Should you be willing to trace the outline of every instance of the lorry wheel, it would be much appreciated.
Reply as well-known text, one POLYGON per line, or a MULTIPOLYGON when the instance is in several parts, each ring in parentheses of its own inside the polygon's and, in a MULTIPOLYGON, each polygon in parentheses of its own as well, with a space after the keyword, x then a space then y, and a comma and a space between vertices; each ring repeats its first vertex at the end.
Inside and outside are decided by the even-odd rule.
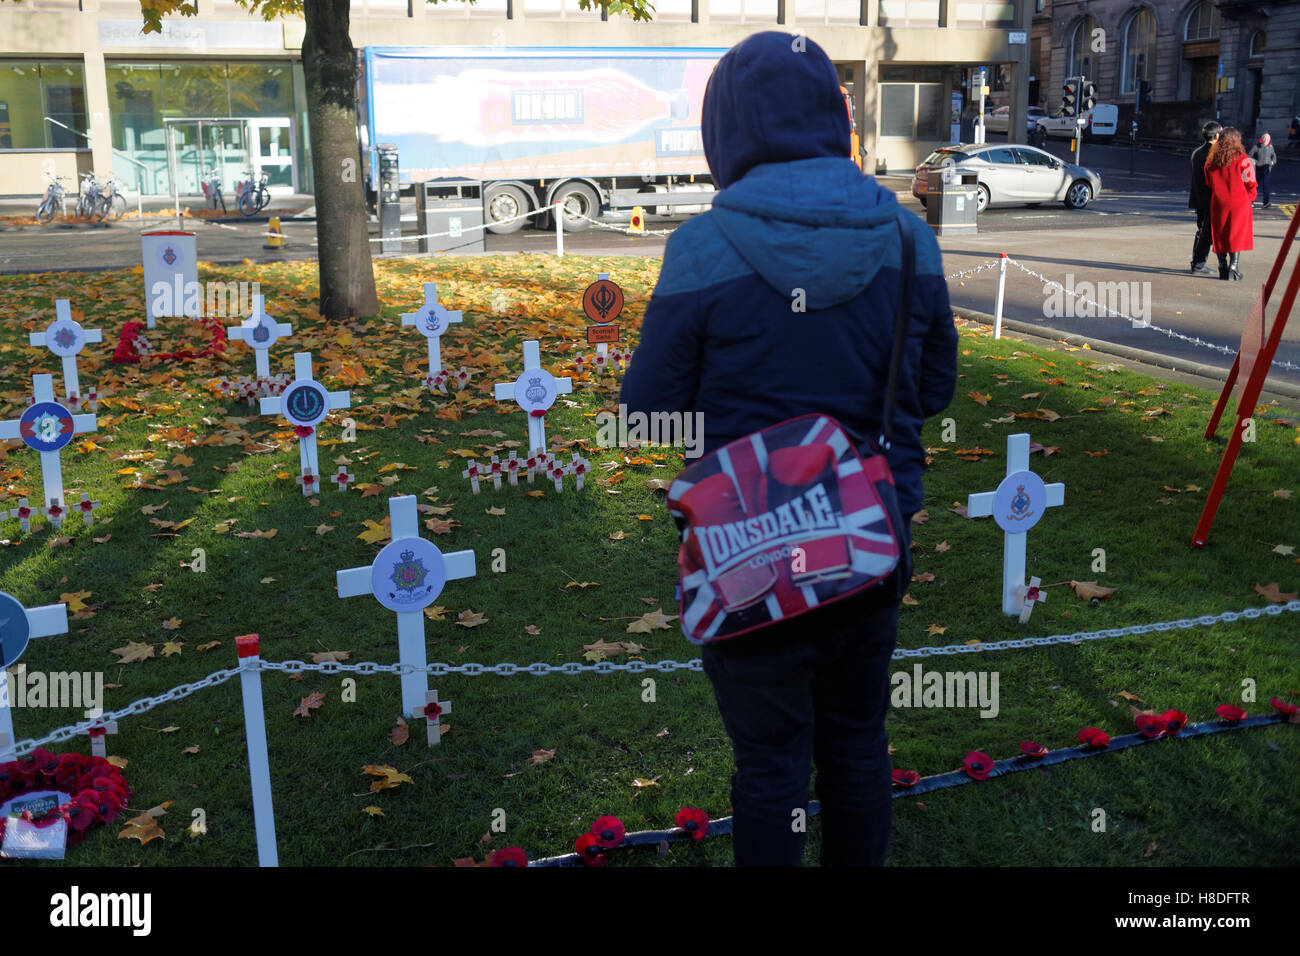
POLYGON ((600 213, 599 199, 594 190, 582 182, 572 182, 560 187, 551 198, 552 207, 555 202, 562 202, 565 210, 564 230, 569 231, 583 231, 589 229, 593 224, 587 220, 596 218, 600 213), (585 219, 578 216, 588 217, 585 219))
POLYGON ((512 185, 499 185, 491 188, 487 194, 486 209, 488 222, 487 231, 496 234, 511 234, 521 229, 528 220, 524 218, 514 218, 530 211, 530 205, 524 191, 512 185))

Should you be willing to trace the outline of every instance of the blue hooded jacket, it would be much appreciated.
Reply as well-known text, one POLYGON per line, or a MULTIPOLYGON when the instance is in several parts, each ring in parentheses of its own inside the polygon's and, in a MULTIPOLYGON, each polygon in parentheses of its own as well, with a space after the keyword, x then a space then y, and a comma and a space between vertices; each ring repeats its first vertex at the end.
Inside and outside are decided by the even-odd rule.
MULTIPOLYGON (((710 77, 703 102, 702 135, 706 157, 719 191, 710 211, 683 223, 668 240, 660 276, 645 316, 639 344, 624 379, 620 400, 630 412, 701 412, 705 454, 745 435, 794 416, 815 412, 831 414, 865 441, 878 437, 901 277, 900 208, 894 195, 861 172, 849 157, 849 123, 833 64, 813 41, 770 30, 750 37, 723 55, 710 77)), ((948 407, 955 389, 957 340, 938 245, 931 230, 915 215, 903 211, 901 224, 914 235, 915 255, 911 324, 898 389, 890 463, 903 516, 921 509, 924 451, 919 437, 923 421, 948 407)))

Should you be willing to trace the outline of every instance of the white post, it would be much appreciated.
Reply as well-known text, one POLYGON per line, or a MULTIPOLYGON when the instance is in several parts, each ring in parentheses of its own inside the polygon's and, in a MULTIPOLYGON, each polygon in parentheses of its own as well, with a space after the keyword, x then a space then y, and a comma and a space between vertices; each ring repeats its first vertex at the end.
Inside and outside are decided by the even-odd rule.
POLYGON ((556 253, 558 257, 563 257, 564 253, 563 236, 563 203, 556 200, 554 216, 556 229, 556 253))
POLYGON ((278 867, 278 861, 269 767, 269 763, 260 671, 259 640, 257 633, 236 638, 245 721, 247 751, 250 774, 259 865, 263 867, 278 867))
POLYGON ((11 712, 7 670, 0 668, 0 763, 7 763, 16 760, 16 742, 11 712))
POLYGON ((999 277, 996 298, 993 339, 1000 339, 1003 313, 1005 282, 1008 258, 1006 253, 1000 253, 999 277))

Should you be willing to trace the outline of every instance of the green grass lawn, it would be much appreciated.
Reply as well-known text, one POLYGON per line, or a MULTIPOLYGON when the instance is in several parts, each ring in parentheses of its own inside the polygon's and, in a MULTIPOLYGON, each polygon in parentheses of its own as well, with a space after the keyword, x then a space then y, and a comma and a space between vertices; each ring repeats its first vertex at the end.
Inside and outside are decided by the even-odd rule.
MULTIPOLYGON (((64 451, 65 486, 101 501, 100 523, 20 533, 16 518, 3 523, 0 586, 29 606, 82 596, 68 635, 33 642, 22 660, 30 670, 105 672, 107 710, 236 665, 234 637, 257 631, 267 661, 345 650, 351 661, 397 662, 395 617, 369 598, 338 599, 334 572, 369 564, 382 544, 358 537, 386 517, 388 495, 417 494, 440 549, 476 551, 478 576, 448 583, 425 630, 431 662, 583 662, 585 644, 632 639, 648 661, 698 656, 676 628, 628 635, 627 624, 656 607, 674 615, 676 533, 650 478, 671 478, 683 461, 675 448, 597 449, 594 414, 617 403, 617 377, 575 376, 575 390, 546 417, 549 438, 584 443, 594 471, 583 493, 540 484, 469 494, 464 457, 527 451, 523 414, 498 410, 490 386, 520 374, 522 339, 540 338, 544 365, 563 375, 584 345, 580 292, 602 270, 625 288, 624 338, 633 340, 658 271, 659 260, 518 256, 375 263, 384 315, 375 321, 329 326, 316 317, 313 267, 294 264, 201 269, 201 279, 260 281, 271 314, 296 330, 272 351, 273 370, 291 371, 293 350, 313 350, 318 380, 351 391, 357 441, 344 443, 337 413, 320 429, 323 473, 342 455, 362 489, 302 497, 294 435, 280 422, 223 399, 209 385, 223 375, 252 374, 252 354, 236 343, 225 360, 122 370, 107 363, 121 325, 144 309, 139 272, 1 278, 4 420, 25 408, 31 373, 59 371, 50 353, 26 347, 26 334, 49 324, 55 297, 67 296, 107 341, 82 357, 81 381, 101 386, 100 431, 64 451), (465 317, 443 340, 444 365, 476 370, 467 393, 453 400, 420 387, 425 341, 396 318, 422 301, 422 281, 437 281, 441 301, 465 317), (154 657, 124 665, 110 652, 136 641, 153 646, 154 657), (486 617, 473 628, 457 623, 463 611, 486 617), (505 572, 492 571, 494 549, 504 549, 505 572), (206 572, 187 567, 203 548, 206 572)), ((1276 408, 1258 417, 1204 551, 1188 545, 1224 445, 1200 437, 1214 395, 1123 371, 1088 350, 1038 347, 964 327, 951 437, 936 418, 924 434, 934 461, 926 479, 926 520, 914 527, 917 581, 901 617, 900 647, 956 644, 1126 626, 1267 604, 1255 584, 1299 591, 1300 550, 1300 430, 1276 408), (1024 429, 1055 453, 1030 457, 1037 474, 1066 484, 1066 501, 1029 534, 1029 571, 1054 587, 1026 625, 1000 614, 1001 532, 990 520, 970 520, 949 509, 1001 480, 1007 435, 1024 429), (1072 579, 1118 589, 1096 605, 1074 595, 1072 579)), ((283 865, 441 865, 515 844, 537 857, 566 851, 599 814, 618 814, 630 830, 668 827, 683 805, 728 813, 731 750, 703 673, 445 677, 431 682, 453 706, 442 746, 430 752, 417 725, 401 747, 387 739, 401 711, 397 676, 355 676, 355 702, 344 702, 347 673, 263 676, 280 860, 283 865), (364 765, 394 765, 414 783, 371 793, 364 765), (325 702, 307 718, 293 716, 302 699, 319 691, 325 702)), ((1154 745, 896 801, 892 865, 1284 865, 1300 855, 1297 727, 1285 725, 1154 745), (1106 832, 1091 829, 1094 808, 1107 813, 1106 832)), ((972 749, 1008 758, 1023 739, 1063 748, 1088 724, 1118 736, 1134 729, 1130 704, 1209 720, 1222 702, 1266 712, 1268 697, 1300 698, 1300 648, 1294 614, 1208 628, 922 661, 928 670, 997 670, 1002 700, 995 720, 971 710, 894 710, 890 724, 895 766, 928 775, 953 770, 972 749)), ((238 679, 122 720, 108 751, 125 759, 134 812, 168 802, 165 841, 117 840, 120 826, 98 827, 66 863, 100 865, 253 865, 256 855, 238 679), (208 833, 185 833, 199 809, 208 833)), ((673 846, 661 863, 653 848, 616 854, 614 865, 726 865, 732 857, 729 838, 673 846)), ((41 495, 37 455, 11 442, 3 466, 9 499, 41 495)), ((81 720, 76 710, 26 710, 14 711, 19 739, 81 720)), ((815 861, 819 829, 812 822, 808 858, 815 861)))

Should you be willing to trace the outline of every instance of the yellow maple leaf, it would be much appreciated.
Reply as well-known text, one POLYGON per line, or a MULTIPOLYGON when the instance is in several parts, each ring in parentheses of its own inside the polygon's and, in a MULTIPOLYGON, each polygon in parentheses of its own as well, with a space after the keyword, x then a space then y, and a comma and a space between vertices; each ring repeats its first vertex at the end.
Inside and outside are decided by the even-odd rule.
POLYGON ((179 628, 183 622, 177 617, 173 616, 162 623, 162 628, 166 630, 175 630, 179 628))
POLYGON ((87 609, 84 599, 92 595, 92 591, 78 591, 80 592, 67 593, 60 595, 60 602, 67 604, 68 610, 74 613, 82 611, 87 609))
POLYGON ((371 805, 361 809, 361 812, 374 816, 381 816, 385 815, 383 810, 377 806, 371 805))
POLYGON ((456 623, 461 626, 468 628, 473 628, 489 621, 481 612, 474 612, 467 609, 459 613, 456 623))
POLYGON ((168 641, 163 644, 161 651, 162 657, 177 656, 182 655, 182 648, 183 642, 176 642, 168 641))
POLYGON ((399 771, 391 765, 368 765, 362 768, 364 773, 382 778, 371 782, 370 791, 378 791, 395 788, 406 782, 413 785, 414 781, 406 774, 399 771))
POLYGON ((627 626, 626 631, 630 633, 649 633, 656 629, 663 630, 670 630, 670 622, 677 619, 677 615, 664 615, 660 609, 656 608, 655 610, 644 614, 627 626))
POLYGON ((153 645, 140 642, 129 642, 123 647, 114 649, 110 652, 119 656, 119 663, 128 663, 139 662, 154 656, 154 650, 153 645))
POLYGON ((390 518, 386 517, 381 523, 368 519, 363 520, 366 530, 356 537, 372 545, 391 539, 390 518))
POLYGON ((424 609, 425 616, 430 620, 437 621, 446 620, 447 609, 444 606, 436 605, 424 609))

